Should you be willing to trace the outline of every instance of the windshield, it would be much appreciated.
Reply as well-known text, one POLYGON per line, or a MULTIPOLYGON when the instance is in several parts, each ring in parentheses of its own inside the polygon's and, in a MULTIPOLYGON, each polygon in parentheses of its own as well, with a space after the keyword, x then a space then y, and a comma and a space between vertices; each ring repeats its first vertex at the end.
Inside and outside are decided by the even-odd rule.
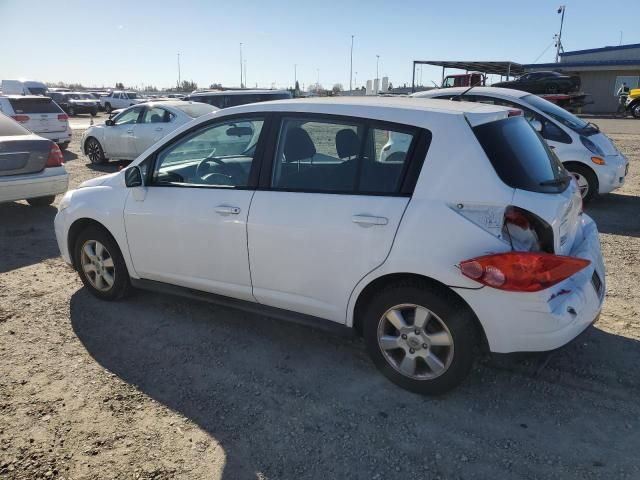
POLYGON ((129 99, 134 99, 138 98, 137 94, 133 92, 127 92, 126 95, 127 95, 129 99))
POLYGON ((534 95, 528 95, 520 99, 545 113, 565 126, 579 133, 584 133, 584 130, 588 129, 589 124, 566 110, 546 100, 534 95))
POLYGON ((211 105, 203 103, 196 103, 191 104, 179 105, 174 108, 180 110, 192 118, 196 118, 201 116, 212 112, 217 110, 217 108, 211 105))
POLYGON ((568 187, 571 178, 557 157, 548 147, 542 138, 538 135, 523 116, 517 116, 483 124, 473 128, 475 134, 483 149, 501 180, 510 187, 530 191, 544 193, 558 193, 563 191, 568 187))
POLYGON ((45 95, 47 91, 47 89, 46 88, 36 87, 28 87, 28 91, 33 95, 45 95))

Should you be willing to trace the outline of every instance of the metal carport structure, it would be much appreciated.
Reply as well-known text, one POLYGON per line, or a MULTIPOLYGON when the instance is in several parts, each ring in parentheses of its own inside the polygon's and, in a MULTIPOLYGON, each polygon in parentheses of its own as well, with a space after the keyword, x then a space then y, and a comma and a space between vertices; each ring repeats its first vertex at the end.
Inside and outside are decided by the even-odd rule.
POLYGON ((423 64, 442 67, 442 79, 444 80, 446 68, 451 68, 469 71, 479 72, 485 74, 494 74, 508 77, 521 75, 525 73, 523 65, 516 62, 508 61, 437 61, 413 60, 412 85, 412 91, 415 91, 415 85, 416 65, 421 65, 423 64))

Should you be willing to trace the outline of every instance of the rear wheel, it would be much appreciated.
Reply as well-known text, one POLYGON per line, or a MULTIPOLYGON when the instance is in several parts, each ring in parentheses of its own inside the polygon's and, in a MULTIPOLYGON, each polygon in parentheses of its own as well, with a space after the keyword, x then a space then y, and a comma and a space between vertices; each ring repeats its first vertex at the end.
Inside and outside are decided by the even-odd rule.
POLYGON ((55 195, 49 195, 51 196, 39 197, 35 198, 27 199, 27 201, 31 206, 36 207, 43 207, 51 205, 54 201, 55 199, 55 195))
POLYGON ((111 113, 113 109, 112 108, 110 103, 106 103, 104 108, 107 113, 111 113))
POLYGON ((103 164, 106 160, 103 149, 97 139, 92 137, 87 140, 85 150, 88 157, 92 164, 103 164))
POLYGON ((82 231, 76 240, 74 248, 74 262, 84 286, 95 296, 104 300, 115 300, 125 296, 131 291, 131 285, 127 268, 120 250, 112 236, 105 229, 95 226, 91 226, 82 231))
POLYGON ((456 296, 442 288, 419 282, 402 282, 389 285, 376 295, 366 309, 363 318, 363 332, 368 351, 375 365, 390 380, 405 389, 424 394, 442 394, 459 385, 468 374, 474 361, 477 342, 477 335, 472 313, 456 296))
POLYGON ((588 203, 597 195, 599 187, 597 177, 591 169, 585 166, 578 164, 570 164, 565 166, 569 173, 575 177, 584 204, 588 203))

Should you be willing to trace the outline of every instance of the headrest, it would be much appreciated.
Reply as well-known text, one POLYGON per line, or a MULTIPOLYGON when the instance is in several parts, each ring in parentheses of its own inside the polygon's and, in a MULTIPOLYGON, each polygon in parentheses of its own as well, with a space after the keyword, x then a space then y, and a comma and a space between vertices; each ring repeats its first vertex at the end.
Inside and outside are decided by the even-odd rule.
POLYGON ((360 140, 356 132, 351 129, 346 128, 337 131, 335 140, 337 153, 339 158, 355 157, 359 154, 360 146, 360 140))
POLYGON ((295 162, 305 159, 312 158, 316 153, 316 149, 314 144, 308 133, 303 129, 299 127, 294 127, 287 131, 284 149, 285 158, 288 163, 295 162))

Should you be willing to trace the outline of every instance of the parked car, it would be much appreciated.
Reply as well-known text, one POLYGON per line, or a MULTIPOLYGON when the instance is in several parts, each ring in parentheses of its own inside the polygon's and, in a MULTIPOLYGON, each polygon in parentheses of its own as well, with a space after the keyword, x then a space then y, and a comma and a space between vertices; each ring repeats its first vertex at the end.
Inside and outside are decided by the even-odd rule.
POLYGON ((71 140, 72 133, 69 124, 67 115, 50 97, 27 95, 2 95, 0 98, 0 112, 12 118, 34 133, 53 141, 63 150, 67 148, 71 140))
POLYGON ((44 83, 31 80, 2 80, 0 89, 4 95, 46 95, 48 89, 44 83))
POLYGON ((290 92, 286 90, 260 90, 262 89, 249 90, 242 89, 240 90, 218 90, 194 92, 183 99, 187 101, 194 101, 207 103, 221 109, 236 106, 252 103, 276 100, 289 99, 293 97, 290 92))
POLYGON ((85 130, 81 138, 82 151, 86 154, 91 162, 97 164, 105 162, 109 159, 132 160, 154 143, 184 124, 190 122, 194 119, 217 110, 212 106, 195 102, 175 101, 166 101, 159 103, 151 102, 137 105, 126 109, 105 121, 104 125, 94 125, 85 130))
POLYGON ((125 170, 85 182, 62 198, 54 227, 62 257, 76 268, 86 289, 101 300, 119 300, 134 286, 200 298, 280 318, 352 329, 362 334, 372 359, 384 375, 407 390, 438 394, 457 386, 469 373, 478 347, 500 352, 552 350, 566 344, 596 321, 605 295, 605 275, 596 224, 583 212, 576 183, 520 113, 500 106, 401 98, 339 97, 260 103, 226 109, 201 117, 181 127, 144 152, 125 170), (391 162, 379 161, 379 150, 388 131, 411 138, 408 150, 391 162))
POLYGON ((142 98, 135 92, 114 90, 108 94, 100 97, 100 106, 109 114, 113 109, 124 108, 141 103, 145 103, 146 99, 142 98))
POLYGON ((31 206, 44 206, 52 204, 57 194, 63 193, 67 190, 68 182, 68 175, 65 170, 63 154, 56 144, 33 133, 6 115, 0 113, 0 203, 21 200, 26 200, 31 206))
POLYGON ((65 112, 71 116, 74 116, 79 113, 88 113, 92 116, 96 116, 98 112, 98 106, 99 102, 88 93, 80 92, 50 92, 49 95, 65 112))
POLYGON ((581 80, 579 76, 568 75, 553 71, 539 71, 525 74, 514 80, 500 82, 492 84, 493 87, 510 88, 537 94, 549 94, 568 93, 578 91, 581 85, 581 80))
POLYGON ((458 99, 470 102, 477 102, 494 104, 522 110, 526 118, 537 128, 550 147, 563 163, 566 169, 576 177, 584 202, 587 203, 597 195, 611 192, 619 188, 624 184, 628 169, 628 160, 616 147, 613 141, 594 124, 579 118, 558 106, 538 96, 517 90, 489 87, 475 87, 460 97, 466 88, 433 90, 413 94, 412 97, 442 99, 458 99))

